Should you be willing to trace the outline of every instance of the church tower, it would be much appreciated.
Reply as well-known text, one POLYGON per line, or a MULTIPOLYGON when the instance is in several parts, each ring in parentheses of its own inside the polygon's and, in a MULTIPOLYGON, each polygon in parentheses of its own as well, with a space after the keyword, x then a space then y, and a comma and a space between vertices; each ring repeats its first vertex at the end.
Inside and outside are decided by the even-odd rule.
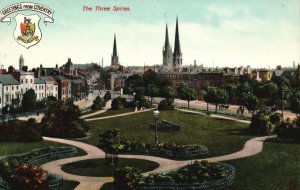
POLYGON ((24 65, 24 59, 22 55, 21 55, 19 59, 19 71, 22 71, 22 69, 24 65))
POLYGON ((178 23, 178 16, 176 19, 176 23, 175 40, 174 50, 173 57, 173 65, 174 67, 179 66, 183 65, 182 64, 182 54, 180 46, 179 32, 178 23))
POLYGON ((163 65, 168 66, 172 66, 173 60, 172 49, 169 42, 168 31, 168 27, 166 23, 166 30, 165 39, 165 43, 163 49, 163 65))
POLYGON ((111 66, 115 66, 119 64, 119 58, 117 52, 116 37, 116 35, 114 35, 114 39, 113 52, 111 60, 111 66))

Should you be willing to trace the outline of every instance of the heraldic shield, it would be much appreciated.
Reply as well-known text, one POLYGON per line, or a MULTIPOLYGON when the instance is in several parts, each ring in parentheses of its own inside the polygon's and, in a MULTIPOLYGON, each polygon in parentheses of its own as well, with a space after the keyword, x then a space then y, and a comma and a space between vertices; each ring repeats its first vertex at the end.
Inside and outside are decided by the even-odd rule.
POLYGON ((15 18, 17 25, 14 33, 14 37, 17 42, 21 45, 28 49, 29 47, 33 46, 38 43, 41 39, 42 38, 42 34, 40 29, 39 27, 39 23, 40 17, 36 14, 28 16, 22 14, 18 14, 15 18))

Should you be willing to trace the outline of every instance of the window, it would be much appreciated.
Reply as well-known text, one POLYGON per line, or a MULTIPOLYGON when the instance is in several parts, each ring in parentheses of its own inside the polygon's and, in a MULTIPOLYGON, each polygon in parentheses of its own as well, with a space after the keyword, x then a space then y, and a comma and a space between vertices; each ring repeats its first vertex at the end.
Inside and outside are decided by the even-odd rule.
POLYGON ((21 79, 21 83, 23 83, 23 79, 21 79))
POLYGON ((6 87, 6 91, 8 91, 8 87, 6 87))
POLYGON ((32 81, 34 80, 30 79, 30 83, 32 83, 32 81))
POLYGON ((9 95, 6 95, 6 102, 10 101, 9 100, 9 95))
POLYGON ((0 99, 0 105, 2 103, 1 100, 1 96, 0 99))
POLYGON ((14 94, 12 94, 11 99, 14 99, 14 94))
POLYGON ((37 86, 35 86, 35 90, 37 91, 37 86))
POLYGON ((16 87, 18 91, 19 87, 19 86, 16 87))
POLYGON ((28 79, 26 79, 26 83, 28 83, 28 79))
POLYGON ((14 86, 12 86, 12 90, 14 90, 14 86))

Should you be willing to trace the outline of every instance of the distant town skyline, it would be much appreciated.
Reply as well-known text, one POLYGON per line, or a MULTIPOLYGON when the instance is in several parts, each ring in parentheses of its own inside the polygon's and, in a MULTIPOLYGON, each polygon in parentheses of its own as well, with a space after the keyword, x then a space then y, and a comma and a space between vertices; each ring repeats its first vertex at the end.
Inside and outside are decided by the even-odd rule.
MULTIPOLYGON (((165 26, 168 22, 170 45, 174 48, 175 29, 176 15, 179 20, 179 31, 182 55, 183 65, 191 65, 196 60, 198 65, 202 64, 207 67, 223 67, 227 66, 232 67, 245 66, 249 65, 256 68, 274 68, 278 65, 287 66, 293 66, 293 61, 300 64, 300 2, 296 0, 270 0, 262 2, 258 0, 249 2, 233 0, 219 1, 215 0, 209 1, 188 0, 184 1, 175 0, 171 1, 164 0, 150 1, 130 0, 80 1, 72 2, 64 0, 54 0, 50 2, 45 0, 36 0, 35 2, 43 4, 54 10, 54 23, 50 23, 46 26, 40 21, 43 38, 36 46, 26 49, 15 42, 13 35, 16 25, 14 18, 9 26, 0 22, 0 64, 7 68, 10 64, 17 68, 20 55, 24 55, 25 63, 29 68, 38 67, 41 63, 45 67, 53 67, 57 64, 61 66, 67 62, 69 56, 75 65, 93 62, 100 63, 104 59, 104 66, 110 66, 113 49, 114 32, 116 36, 120 64, 125 66, 162 65, 162 51, 165 40, 165 26), (130 9, 122 12, 106 11, 95 11, 96 6, 113 8, 114 6, 125 7, 130 9), (93 11, 83 11, 84 6, 92 7, 93 11)), ((22 2, 14 0, 1 0, 0 9, 12 4, 22 2)), ((30 12, 21 12, 28 15, 30 12)), ((16 14, 12 14, 13 19, 16 14)))

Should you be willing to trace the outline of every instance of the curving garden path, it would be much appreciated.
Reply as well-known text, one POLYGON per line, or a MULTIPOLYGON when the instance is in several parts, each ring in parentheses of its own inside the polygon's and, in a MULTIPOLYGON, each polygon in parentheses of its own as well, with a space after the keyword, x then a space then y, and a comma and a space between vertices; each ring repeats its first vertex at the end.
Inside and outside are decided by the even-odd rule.
MULTIPOLYGON (((80 176, 67 173, 62 171, 61 167, 66 164, 83 160, 105 158, 105 153, 100 149, 94 146, 81 142, 70 140, 56 138, 42 137, 47 141, 51 141, 70 145, 81 149, 87 152, 87 155, 63 159, 50 162, 43 165, 42 164, 42 168, 50 173, 56 174, 62 176, 67 180, 77 181, 81 183, 74 190, 83 190, 87 189, 92 190, 99 190, 105 183, 114 181, 112 177, 98 177, 80 176)), ((277 137, 275 136, 267 136, 265 137, 258 137, 247 141, 243 149, 237 152, 230 154, 211 158, 199 159, 199 161, 204 160, 211 162, 225 161, 230 160, 242 158, 252 156, 259 153, 263 150, 263 142, 267 139, 277 137)), ((191 160, 185 161, 178 161, 157 157, 153 156, 139 155, 119 155, 120 158, 130 158, 147 160, 155 162, 159 164, 159 167, 152 171, 145 173, 145 175, 154 172, 162 172, 172 170, 186 165, 191 163, 191 160)), ((140 111, 138 112, 133 112, 127 113, 111 116, 105 117, 95 118, 96 120, 122 116, 134 114, 144 112, 140 111)), ((232 118, 215 115, 212 117, 219 117, 225 119, 234 120, 240 122, 248 122, 250 121, 240 120, 232 118)), ((188 110, 178 109, 180 111, 202 114, 198 112, 188 110)), ((110 103, 105 108, 101 113, 108 111, 110 103)), ((148 112, 149 110, 143 110, 148 112)))
MULTIPOLYGON (((99 190, 104 183, 110 182, 114 181, 112 177, 96 177, 80 176, 67 173, 62 171, 61 167, 66 164, 83 160, 93 159, 100 158, 104 158, 105 154, 102 150, 94 146, 81 142, 63 139, 44 137, 44 140, 56 142, 71 145, 84 150, 87 152, 87 155, 69 158, 53 161, 42 165, 42 168, 51 173, 63 176, 67 180, 71 180, 81 182, 76 188, 76 190, 82 190, 86 189, 95 190, 99 190)), ((263 148, 263 142, 267 139, 277 137, 275 136, 268 136, 264 137, 258 137, 247 141, 243 149, 237 152, 227 155, 209 158, 201 159, 198 160, 206 160, 212 162, 224 161, 242 158, 252 156, 261 152, 263 148)), ((152 171, 145 174, 153 172, 162 172, 178 168, 188 164, 192 161, 176 161, 168 159, 151 156, 139 155, 119 155, 120 158, 129 158, 142 159, 157 162, 159 165, 159 167, 152 171)))

